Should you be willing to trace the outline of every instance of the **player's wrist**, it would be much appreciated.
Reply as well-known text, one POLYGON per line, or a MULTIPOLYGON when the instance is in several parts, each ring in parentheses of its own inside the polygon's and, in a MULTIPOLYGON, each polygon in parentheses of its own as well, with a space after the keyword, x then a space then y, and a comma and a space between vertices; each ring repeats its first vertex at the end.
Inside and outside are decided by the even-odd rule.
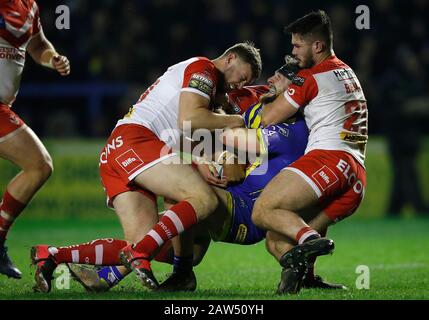
POLYGON ((46 49, 41 55, 41 59, 40 61, 41 65, 48 68, 55 69, 55 65, 54 67, 53 62, 54 57, 59 55, 55 50, 51 49, 46 49))

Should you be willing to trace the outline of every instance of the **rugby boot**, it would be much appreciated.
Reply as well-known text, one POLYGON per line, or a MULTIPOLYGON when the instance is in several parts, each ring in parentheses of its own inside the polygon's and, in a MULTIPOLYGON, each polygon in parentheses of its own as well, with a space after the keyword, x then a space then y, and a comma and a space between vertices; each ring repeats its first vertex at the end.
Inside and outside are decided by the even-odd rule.
POLYGON ((280 259, 280 263, 283 268, 281 275, 281 279, 277 290, 277 294, 297 294, 301 289, 305 275, 308 272, 309 260, 318 256, 325 255, 333 252, 334 248, 334 243, 332 240, 325 238, 315 238, 317 239, 310 240, 296 246, 284 254, 280 259))
POLYGON ((322 289, 343 290, 348 290, 348 289, 345 285, 341 284, 330 283, 326 281, 321 277, 317 275, 311 277, 308 273, 303 279, 302 288, 311 288, 322 289))
POLYGON ((175 272, 170 275, 165 281, 161 283, 157 290, 162 292, 191 291, 195 291, 197 284, 195 273, 191 270, 188 272, 175 272))
POLYGON ((123 265, 134 272, 138 278, 144 286, 150 289, 155 289, 159 287, 159 283, 153 274, 151 269, 149 257, 144 254, 134 250, 132 245, 128 245, 120 251, 119 257, 123 265))
POLYGON ((21 279, 22 274, 20 270, 15 266, 8 255, 7 250, 9 249, 1 243, 0 248, 0 273, 5 275, 11 278, 20 279, 21 279))
POLYGON ((102 278, 98 275, 98 271, 97 268, 91 268, 87 266, 79 264, 75 264, 67 263, 66 265, 68 268, 73 279, 81 284, 88 292, 95 293, 99 293, 109 291, 110 287, 106 280, 102 278))
POLYGON ((33 287, 34 292, 49 293, 51 289, 51 282, 53 278, 53 273, 56 268, 58 264, 56 262, 54 258, 49 251, 50 248, 54 248, 47 245, 38 245, 31 248, 31 259, 32 265, 36 265, 35 278, 35 284, 33 287))

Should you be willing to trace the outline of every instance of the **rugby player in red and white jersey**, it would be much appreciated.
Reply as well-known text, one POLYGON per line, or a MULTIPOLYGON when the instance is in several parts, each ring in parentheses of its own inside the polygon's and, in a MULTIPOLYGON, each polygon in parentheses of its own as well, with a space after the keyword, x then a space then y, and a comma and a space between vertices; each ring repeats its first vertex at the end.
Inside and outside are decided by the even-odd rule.
MULTIPOLYGON (((254 223, 267 231, 267 248, 280 262, 283 269, 278 294, 299 292, 304 276, 315 257, 333 252, 334 242, 321 236, 328 226, 352 214, 357 209, 363 198, 366 182, 364 162, 367 139, 367 111, 366 100, 359 81, 351 68, 335 56, 333 49, 333 36, 329 16, 323 11, 319 10, 308 14, 289 25, 286 29, 292 36, 293 56, 299 60, 301 68, 305 68, 298 73, 300 84, 293 84, 273 102, 263 107, 262 124, 267 125, 278 123, 299 111, 303 112, 308 127, 310 131, 308 144, 305 155, 280 172, 266 187, 256 202, 252 216, 254 223), (315 228, 309 228, 309 221, 315 228)), ((279 73, 275 76, 287 79, 279 73)))
MULTIPOLYGON (((125 240, 136 244, 125 247, 121 252, 121 260, 123 264, 134 271, 145 286, 156 288, 158 283, 152 272, 150 263, 163 243, 174 237, 206 217, 214 211, 218 204, 217 196, 192 166, 183 163, 172 149, 180 140, 185 120, 189 123, 193 130, 201 128, 210 129, 239 127, 244 125, 244 119, 239 115, 227 115, 214 113, 216 95, 224 95, 226 91, 242 87, 259 77, 262 66, 259 51, 249 42, 237 44, 228 49, 219 57, 213 60, 203 57, 195 57, 172 66, 143 93, 138 101, 124 118, 119 120, 100 156, 100 175, 109 203, 115 210, 123 227, 125 240), (156 195, 173 200, 176 204, 167 210, 158 223, 156 195)), ((32 261, 37 264, 35 278, 37 291, 49 292, 54 264, 47 262, 58 253, 46 246, 37 246, 32 248, 32 261)))
POLYGON ((52 160, 46 148, 35 134, 11 108, 18 92, 25 61, 26 51, 38 63, 46 67, 55 69, 63 76, 70 74, 70 65, 67 58, 58 54, 53 46, 44 35, 40 21, 38 4, 33 0, 0 0, 0 157, 7 160, 21 168, 23 170, 11 180, 5 189, 0 206, 0 273, 15 278, 21 278, 21 272, 14 266, 9 257, 5 245, 6 236, 12 224, 38 190, 45 182, 52 173, 52 160))

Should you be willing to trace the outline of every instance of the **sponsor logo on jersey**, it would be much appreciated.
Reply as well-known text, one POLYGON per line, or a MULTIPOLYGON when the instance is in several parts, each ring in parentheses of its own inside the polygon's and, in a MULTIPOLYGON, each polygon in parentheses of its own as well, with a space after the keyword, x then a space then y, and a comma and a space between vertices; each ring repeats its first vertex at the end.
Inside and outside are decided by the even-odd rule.
POLYGON ((244 224, 240 224, 238 227, 238 228, 234 242, 239 243, 244 243, 247 235, 248 229, 246 225, 244 224))
POLYGON ((210 96, 212 94, 214 87, 214 82, 205 75, 200 73, 196 73, 191 76, 188 87, 196 89, 210 96))
POLYGON ((25 58, 25 54, 23 54, 17 49, 16 48, 0 47, 0 59, 17 60, 17 61, 26 59, 25 58))
POLYGON ((144 163, 141 159, 133 149, 129 149, 123 153, 115 159, 116 161, 123 170, 128 174, 132 173, 134 171, 143 165, 144 163))
POLYGON ((122 137, 123 136, 118 136, 107 143, 103 151, 101 152, 100 157, 100 163, 103 164, 107 163, 107 159, 112 150, 115 150, 121 147, 124 143, 122 137))
POLYGON ((344 131, 340 133, 340 138, 345 141, 358 144, 366 144, 368 140, 368 136, 367 135, 359 134, 360 133, 346 132, 344 131))
POLYGON ((350 69, 338 69, 333 71, 334 74, 338 80, 338 81, 342 81, 355 78, 354 77, 354 74, 352 70, 350 69))

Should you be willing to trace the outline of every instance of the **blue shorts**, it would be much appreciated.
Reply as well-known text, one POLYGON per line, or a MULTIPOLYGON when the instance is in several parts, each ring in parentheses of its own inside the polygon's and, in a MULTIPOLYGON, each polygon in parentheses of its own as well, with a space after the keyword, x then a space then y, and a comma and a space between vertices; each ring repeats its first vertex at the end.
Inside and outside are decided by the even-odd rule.
POLYGON ((261 241, 265 238, 266 231, 259 228, 252 222, 251 218, 254 202, 251 198, 237 192, 229 191, 228 207, 228 211, 230 215, 229 223, 225 223, 224 226, 223 235, 218 237, 212 237, 214 241, 219 241, 244 245, 248 245, 257 243, 261 241))

